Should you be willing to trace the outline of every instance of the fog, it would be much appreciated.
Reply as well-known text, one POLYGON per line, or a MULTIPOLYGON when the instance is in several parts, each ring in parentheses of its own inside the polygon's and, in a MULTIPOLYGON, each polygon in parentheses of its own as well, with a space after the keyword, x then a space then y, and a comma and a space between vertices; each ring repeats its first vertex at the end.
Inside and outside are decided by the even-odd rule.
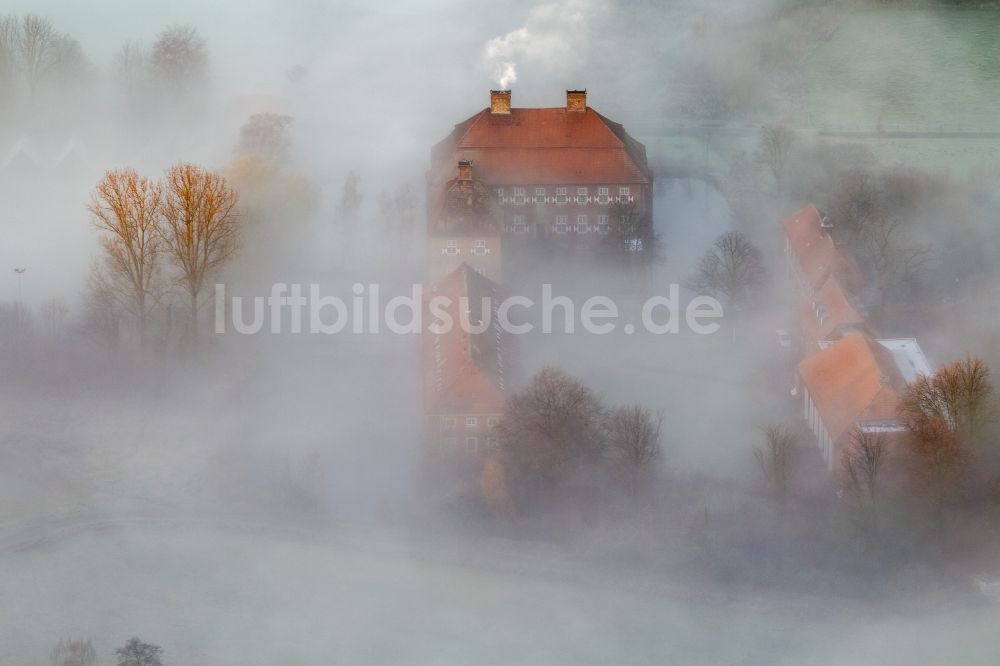
POLYGON ((498 4, 445 0, 392 0, 379 4, 254 0, 242 3, 6 0, 0 6, 0 415, 0 664, 114 664, 131 637, 162 648, 162 664, 993 664, 1000 654, 1000 573, 998 407, 988 372, 999 365, 997 317, 988 303, 1000 292, 996 110, 1000 80, 989 28, 1000 30, 1000 9, 959 4, 535 0, 498 4), (608 296, 637 329, 647 300, 678 292, 680 309, 707 295, 725 312, 715 333, 637 331, 507 334, 497 348, 503 414, 476 456, 445 455, 429 390, 428 334, 292 332, 292 314, 264 312, 260 332, 241 335, 257 298, 297 284, 346 301, 377 286, 383 304, 417 285, 436 295, 429 235, 445 180, 430 153, 458 124, 490 106, 490 89, 511 89, 513 107, 565 107, 567 90, 587 89, 586 104, 646 146, 652 208, 632 236, 587 246, 526 245, 506 234, 497 292, 539 299, 544 282, 579 308, 589 296, 608 296), (866 281, 855 296, 867 337, 917 339, 933 368, 981 359, 988 374, 929 421, 904 406, 912 387, 899 385, 900 411, 878 423, 896 432, 877 491, 850 472, 851 429, 828 465, 804 416, 800 366, 820 349, 799 324, 801 290, 787 257, 783 221, 811 203, 834 225, 836 244, 866 281), (171 184, 188 163, 232 189, 235 241, 219 240, 200 283, 170 246, 171 184), (100 186, 119 169, 133 169, 156 193, 154 242, 162 249, 139 290, 119 271, 100 186), (33 76, 4 30, 30 14, 50 21, 52 50, 33 76), (726 234, 747 243, 736 286, 705 278, 726 234), (615 424, 631 415, 655 434, 632 459, 615 424), (544 412, 546 367, 570 400, 544 412), (184 47, 156 51, 179 25, 196 31, 184 47), (70 661, 64 639, 89 641, 94 658, 70 661), (792 444, 787 459, 775 446, 783 433, 792 444))

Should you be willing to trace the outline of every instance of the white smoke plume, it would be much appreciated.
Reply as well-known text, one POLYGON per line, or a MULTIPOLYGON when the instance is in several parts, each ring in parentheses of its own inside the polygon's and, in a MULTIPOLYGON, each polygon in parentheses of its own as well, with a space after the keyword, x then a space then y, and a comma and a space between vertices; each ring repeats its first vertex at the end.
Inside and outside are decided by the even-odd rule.
POLYGON ((585 0, 564 0, 540 5, 530 10, 524 26, 489 40, 484 47, 483 60, 488 73, 501 89, 507 89, 517 81, 519 64, 539 63, 549 65, 565 61, 572 56, 579 58, 588 41, 590 26, 599 9, 598 3, 585 0))

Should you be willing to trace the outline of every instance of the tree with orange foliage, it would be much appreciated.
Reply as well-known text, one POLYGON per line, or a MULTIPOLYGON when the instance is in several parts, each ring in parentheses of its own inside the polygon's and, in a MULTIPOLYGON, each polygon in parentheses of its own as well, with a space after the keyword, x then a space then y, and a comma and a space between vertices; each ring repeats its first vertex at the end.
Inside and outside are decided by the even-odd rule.
POLYGON ((149 317, 158 297, 157 281, 162 243, 159 227, 163 194, 161 187, 156 183, 139 175, 134 169, 109 170, 98 184, 88 207, 94 226, 102 232, 103 265, 107 290, 136 321, 140 348, 145 345, 149 317))
POLYGON ((220 268, 235 255, 238 248, 240 219, 237 210, 237 194, 222 176, 188 163, 173 165, 166 173, 162 209, 162 233, 169 258, 179 274, 179 280, 188 294, 190 307, 191 347, 196 350, 199 327, 199 311, 203 304, 201 299, 207 280, 217 273, 220 268))
POLYGON ((974 448, 980 444, 988 426, 994 420, 996 410, 993 398, 994 388, 992 384, 988 365, 981 359, 969 356, 964 359, 944 366, 930 377, 922 375, 908 385, 902 399, 901 409, 905 420, 911 427, 911 431, 919 430, 931 424, 944 427, 958 438, 961 444, 974 448))
POLYGON ((494 457, 490 457, 483 466, 480 482, 480 495, 492 515, 497 518, 507 519, 513 516, 514 506, 507 489, 506 471, 502 463, 494 457))

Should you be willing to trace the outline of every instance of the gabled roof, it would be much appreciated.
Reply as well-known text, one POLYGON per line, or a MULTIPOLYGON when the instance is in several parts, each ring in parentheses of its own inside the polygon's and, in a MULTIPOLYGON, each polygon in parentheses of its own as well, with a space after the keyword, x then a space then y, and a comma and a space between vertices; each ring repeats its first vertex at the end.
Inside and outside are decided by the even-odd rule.
POLYGON ((860 331, 855 331, 832 343, 820 352, 798 363, 798 372, 816 407, 831 439, 835 442, 859 422, 894 422, 898 416, 899 396, 906 383, 895 362, 892 353, 876 340, 860 331))
POLYGON ((464 263, 435 285, 425 296, 425 316, 429 326, 435 320, 429 310, 429 300, 440 295, 450 299, 443 309, 453 320, 449 330, 436 334, 428 329, 423 332, 423 363, 425 410, 429 414, 498 413, 503 410, 505 387, 504 334, 499 324, 496 311, 502 298, 499 286, 464 263), (471 329, 488 320, 490 325, 482 332, 467 332, 462 324, 462 317, 467 317, 471 329), (489 298, 490 312, 483 309, 483 298, 489 298), (463 310, 467 303, 467 315, 463 310))
POLYGON ((784 227, 789 246, 798 263, 806 280, 813 289, 818 289, 829 275, 836 275, 843 286, 853 293, 859 293, 865 284, 859 266, 841 251, 830 234, 824 233, 822 226, 823 216, 813 204, 809 204, 784 220, 784 227))
POLYGON ((432 149, 433 177, 440 183, 451 174, 457 160, 472 160, 477 178, 491 185, 526 184, 588 184, 647 183, 652 180, 643 146, 629 135, 621 125, 606 118, 589 107, 583 112, 571 112, 563 107, 549 108, 513 108, 509 114, 492 114, 488 107, 454 127, 453 132, 432 149))

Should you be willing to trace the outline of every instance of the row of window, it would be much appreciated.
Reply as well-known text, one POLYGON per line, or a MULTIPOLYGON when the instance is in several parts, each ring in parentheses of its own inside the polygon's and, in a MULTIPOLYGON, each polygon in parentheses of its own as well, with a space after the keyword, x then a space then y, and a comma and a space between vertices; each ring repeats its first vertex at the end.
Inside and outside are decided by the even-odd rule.
MULTIPOLYGON (((458 446, 458 437, 447 437, 440 444, 441 453, 444 454, 455 450, 458 446)), ((480 438, 475 436, 469 436, 465 438, 465 450, 473 454, 479 450, 480 442, 480 438)), ((488 450, 496 450, 500 444, 495 437, 485 437, 483 442, 488 450)))
MULTIPOLYGON (((486 240, 474 240, 472 248, 470 250, 470 254, 474 256, 487 256, 491 250, 487 247, 486 240)), ((449 256, 457 256, 461 255, 461 250, 456 239, 446 241, 446 245, 442 250, 442 254, 449 256)))
MULTIPOLYGON (((445 417, 443 420, 444 428, 451 431, 457 427, 457 417, 445 417)), ((474 416, 467 416, 465 419, 465 426, 468 428, 473 428, 478 427, 479 423, 478 417, 474 416)), ((486 417, 486 423, 488 427, 492 428, 499 425, 499 417, 493 416, 486 417)))
MULTIPOLYGON (((571 225, 569 217, 565 215, 555 216, 551 229, 555 234, 566 234, 572 231, 578 234, 584 234, 590 232, 601 234, 608 234, 611 230, 609 215, 597 215, 596 224, 591 224, 589 215, 581 214, 575 217, 575 222, 571 225)), ((514 215, 512 224, 507 228, 510 232, 516 234, 527 233, 529 229, 524 216, 514 215)), ((620 221, 624 223, 624 218, 620 221)))
POLYGON ((521 205, 529 203, 543 203, 566 204, 573 202, 580 204, 595 202, 601 204, 608 204, 620 202, 629 202, 633 201, 630 186, 618 186, 617 196, 613 198, 611 194, 611 187, 607 186, 596 187, 596 196, 591 195, 590 188, 585 186, 575 187, 575 196, 570 196, 570 187, 554 187, 554 195, 550 196, 547 187, 535 187, 533 196, 529 197, 527 187, 495 188, 496 199, 501 203, 511 203, 517 205, 521 205))

